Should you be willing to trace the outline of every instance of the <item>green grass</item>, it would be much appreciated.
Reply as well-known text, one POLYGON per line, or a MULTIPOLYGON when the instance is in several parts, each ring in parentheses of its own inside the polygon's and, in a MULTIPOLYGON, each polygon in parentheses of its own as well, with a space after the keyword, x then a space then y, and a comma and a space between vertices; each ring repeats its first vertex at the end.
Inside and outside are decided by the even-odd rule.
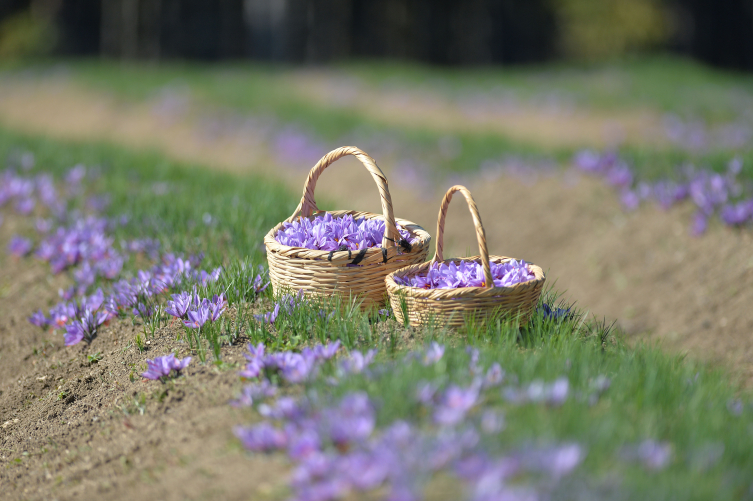
POLYGON ((215 266, 248 256, 257 261, 261 259, 263 237, 270 228, 290 215, 299 201, 278 182, 255 175, 235 176, 192 165, 179 164, 154 153, 135 153, 111 145, 53 141, 45 138, 31 137, 0 129, 0 160, 16 152, 29 150, 35 154, 36 169, 60 177, 73 165, 82 164, 101 173, 90 186, 93 192, 108 193, 112 200, 107 212, 112 216, 129 215, 129 222, 115 231, 116 242, 122 238, 159 238, 164 250, 189 254, 204 252, 206 257, 205 266, 215 266))
MULTIPOLYGON (((595 405, 573 396, 562 406, 512 405, 502 399, 499 390, 489 390, 485 405, 505 411, 506 430, 488 439, 489 450, 504 450, 530 443, 577 441, 588 449, 586 460, 572 481, 576 486, 559 494, 565 499, 579 499, 577 488, 606 493, 602 498, 633 499, 741 499, 750 494, 753 465, 753 412, 749 403, 739 417, 730 413, 726 404, 742 392, 731 383, 729 374, 646 345, 626 346, 619 333, 610 336, 604 325, 579 315, 560 324, 537 315, 529 327, 521 329, 509 321, 454 330, 406 328, 392 320, 379 322, 356 308, 347 308, 327 323, 319 316, 319 305, 306 305, 280 320, 273 330, 250 320, 247 309, 253 305, 270 307, 270 293, 260 299, 245 291, 233 292, 234 286, 247 282, 254 264, 264 261, 258 249, 265 231, 290 213, 297 198, 272 181, 253 176, 239 177, 212 172, 199 166, 179 165, 154 154, 136 154, 104 144, 69 143, 24 136, 0 130, 0 155, 4 157, 16 148, 34 152, 39 169, 60 175, 75 162, 100 166, 102 174, 92 189, 112 195, 111 214, 130 213, 133 221, 121 230, 123 236, 159 237, 168 249, 184 252, 206 252, 209 262, 225 264, 227 274, 221 281, 200 291, 204 295, 229 290, 231 303, 246 313, 203 333, 205 346, 197 351, 206 362, 221 357, 223 342, 263 341, 273 349, 293 349, 329 339, 340 339, 348 349, 380 349, 379 362, 388 365, 377 377, 352 376, 336 387, 320 386, 321 393, 334 396, 353 390, 364 390, 379 401, 378 418, 382 425, 398 418, 422 422, 427 417, 412 401, 418 381, 468 384, 466 345, 477 347, 483 367, 495 361, 522 383, 567 376, 574 392, 586 392, 593 380, 603 374, 613 382, 595 405), (618 459, 621 446, 650 438, 671 442, 675 459, 665 471, 648 473, 641 467, 618 459), (404 353, 434 339, 450 346, 441 362, 429 367, 403 361, 404 353), (722 443, 724 451, 718 462, 707 467, 700 464, 704 448, 722 443), (168 183, 165 195, 154 194, 154 183, 168 183), (205 225, 200 221, 206 212, 216 219, 216 225, 205 225)), ((327 310, 341 307, 329 304, 327 310)))

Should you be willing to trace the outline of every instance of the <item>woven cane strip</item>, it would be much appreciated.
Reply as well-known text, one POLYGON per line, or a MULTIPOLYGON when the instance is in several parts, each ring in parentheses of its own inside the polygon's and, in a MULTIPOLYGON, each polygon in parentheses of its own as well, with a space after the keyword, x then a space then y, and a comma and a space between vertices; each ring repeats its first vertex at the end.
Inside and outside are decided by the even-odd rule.
POLYGON ((535 277, 532 281, 520 283, 510 287, 494 287, 489 262, 503 263, 512 259, 508 257, 488 255, 485 234, 477 208, 469 191, 461 186, 453 186, 444 197, 439 213, 437 231, 437 250, 431 262, 409 266, 389 275, 385 280, 392 308, 398 321, 403 322, 403 305, 407 308, 409 324, 419 326, 434 320, 440 325, 457 327, 463 325, 469 317, 479 321, 497 313, 517 315, 522 326, 529 321, 543 289, 545 276, 541 268, 533 264, 529 265, 535 277), (464 259, 443 260, 443 242, 444 224, 448 205, 454 193, 460 191, 465 197, 473 218, 481 255, 464 259), (483 266, 485 277, 485 286, 448 289, 423 289, 399 285, 394 278, 407 278, 420 274, 426 274, 433 263, 447 263, 452 262, 458 263, 462 261, 475 261, 483 266))
POLYGON ((268 232, 264 239, 267 251, 270 279, 275 292, 288 290, 293 291, 303 290, 305 294, 311 297, 336 294, 345 300, 358 297, 365 309, 384 304, 386 296, 384 279, 388 274, 410 265, 424 262, 428 255, 430 236, 423 228, 407 220, 395 219, 387 182, 382 172, 371 157, 355 147, 342 147, 324 156, 309 173, 300 203, 288 221, 292 221, 299 217, 314 218, 318 210, 314 197, 316 182, 323 171, 336 160, 347 155, 355 155, 372 175, 380 192, 383 214, 345 210, 327 211, 336 217, 350 215, 356 218, 385 219, 385 232, 381 248, 371 248, 362 253, 357 251, 344 251, 330 252, 283 245, 276 241, 275 236, 285 222, 279 223, 268 232), (400 236, 396 227, 398 223, 409 232, 414 242, 409 252, 398 246, 400 236), (360 256, 357 266, 351 265, 360 256))

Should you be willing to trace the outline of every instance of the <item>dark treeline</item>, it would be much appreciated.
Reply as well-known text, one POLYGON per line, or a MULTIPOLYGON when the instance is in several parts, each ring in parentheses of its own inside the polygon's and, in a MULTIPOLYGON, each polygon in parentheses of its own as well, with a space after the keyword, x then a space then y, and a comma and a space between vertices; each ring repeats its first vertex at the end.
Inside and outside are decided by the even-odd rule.
POLYGON ((100 55, 113 58, 142 59, 202 59, 251 58, 255 60, 315 63, 357 57, 405 59, 440 64, 507 64, 537 62, 561 58, 584 59, 618 56, 626 52, 657 49, 677 51, 719 66, 753 70, 753 0, 57 0, 0 0, 0 23, 24 12, 46 20, 57 35, 53 51, 65 55, 100 55))

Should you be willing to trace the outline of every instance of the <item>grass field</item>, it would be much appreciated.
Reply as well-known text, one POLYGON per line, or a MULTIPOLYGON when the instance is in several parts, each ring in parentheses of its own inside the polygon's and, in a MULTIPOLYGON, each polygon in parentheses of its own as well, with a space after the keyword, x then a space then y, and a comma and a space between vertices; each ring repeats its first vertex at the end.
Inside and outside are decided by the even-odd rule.
POLYGON ((384 63, 351 63, 319 70, 233 63, 211 67, 189 64, 138 66, 71 61, 60 65, 43 64, 4 69, 7 76, 32 76, 63 75, 91 88, 111 92, 129 101, 158 100, 189 101, 205 106, 217 106, 282 126, 291 126, 314 142, 397 142, 402 156, 425 160, 439 173, 476 171, 487 160, 513 156, 534 162, 548 160, 567 164, 577 150, 594 142, 588 139, 604 137, 595 144, 616 148, 644 180, 676 176, 680 165, 688 162, 722 171, 733 154, 744 159, 743 168, 749 178, 753 173, 753 158, 748 141, 753 104, 753 83, 748 76, 711 70, 688 61, 659 57, 591 67, 553 66, 512 69, 447 69, 384 63), (421 105, 419 114, 401 110, 412 100, 421 105), (505 118, 514 125, 500 129, 494 125, 496 119, 505 118), (443 142, 451 146, 441 155, 443 142), (531 114, 539 118, 529 123, 531 114))
MULTIPOLYGON (((750 499, 753 494, 753 410, 748 392, 730 385, 728 373, 642 344, 627 346, 620 332, 578 310, 565 319, 547 319, 540 310, 527 328, 502 320, 483 326, 468 325, 458 330, 410 328, 351 307, 325 321, 318 306, 303 303, 268 327, 250 316, 270 310, 275 300, 270 289, 259 295, 232 291, 253 277, 256 264, 265 263, 260 244, 266 230, 290 214, 298 198, 271 179, 215 173, 196 165, 179 165, 155 154, 139 154, 104 144, 68 143, 4 131, 0 131, 0 158, 17 159, 20 152, 33 152, 36 166, 26 174, 52 173, 58 183, 73 164, 84 163, 96 174, 87 181, 85 195, 109 194, 108 216, 129 215, 129 222, 115 230, 113 238, 157 238, 166 252, 205 253, 207 266, 221 265, 225 269, 219 280, 197 289, 202 298, 225 291, 231 303, 222 323, 199 331, 189 348, 189 330, 176 330, 159 308, 148 319, 122 313, 116 325, 136 324, 140 342, 129 342, 120 356, 141 360, 130 372, 143 371, 145 358, 167 353, 142 352, 144 338, 167 343, 178 335, 180 350, 195 357, 188 374, 165 385, 165 395, 185 380, 180 392, 189 403, 191 391, 211 385, 214 377, 205 367, 231 378, 244 364, 225 355, 247 343, 264 342, 269 351, 298 351, 317 343, 338 340, 344 345, 334 361, 300 385, 273 378, 284 394, 300 401, 316 393, 322 412, 353 391, 367 394, 375 409, 376 425, 372 439, 400 419, 437 442, 449 432, 462 432, 467 426, 488 429, 472 448, 475 457, 504 458, 556 455, 549 447, 576 443, 582 457, 552 477, 524 468, 504 483, 522 498, 531 492, 556 499, 750 499), (467 387, 496 362, 505 372, 504 382, 484 388, 458 426, 442 427, 431 421, 432 408, 415 397, 419 387, 428 382, 440 392, 467 387), (332 384, 338 362, 371 349, 379 351, 369 371, 354 372, 332 384), (444 354, 429 363, 406 360, 407 353, 424 354, 433 341, 445 346, 444 354), (561 398, 535 391, 537 381, 549 384, 562 377, 568 387, 561 398), (485 428, 481 420, 492 410, 505 424, 485 428), (158 326, 152 334, 140 323, 158 326), (475 363, 469 348, 479 350, 475 363), (517 390, 522 401, 509 396, 517 390)), ((253 75, 240 68, 211 77, 192 69, 145 70, 141 76, 128 73, 140 85, 130 87, 119 69, 80 66, 81 78, 108 80, 107 87, 144 96, 179 77, 214 100, 238 92, 225 103, 253 110, 259 103, 243 88, 253 75)), ((2 476, 14 485, 19 498, 26 485, 14 474, 37 463, 17 453, 23 430, 3 434, 2 476)), ((646 90, 646 101, 673 109, 685 101, 652 81, 661 78, 662 64, 647 64, 637 86, 646 90)), ((58 334, 33 334, 37 344, 54 343, 71 370, 64 378, 72 381, 93 364, 78 370, 78 358, 96 354, 85 345, 63 348, 58 334)), ((430 499, 446 499, 445 481, 458 473, 450 467, 433 469, 420 487, 430 499)), ((19 416, 31 427, 35 418, 24 411, 30 405, 12 401, 12 392, 5 392, 0 422, 19 416)), ((178 403, 151 396, 141 418, 161 422, 178 403)), ((91 423, 73 431, 59 432, 55 439, 69 449, 88 439, 91 423)), ((477 480, 466 480, 458 493, 473 499, 496 499, 477 480)), ((33 236, 33 219, 13 215, 9 205, 1 210, 22 234, 33 236)), ((41 484, 42 496, 65 489, 71 463, 58 471, 60 480, 41 484)), ((392 70, 346 67, 343 71, 388 82, 392 70)), ((9 339, 31 326, 3 331, 3 365, 12 351, 9 339)), ((698 74, 713 89, 731 85, 723 76, 698 74)), ((593 106, 618 106, 614 94, 594 96, 593 106)), ((292 106, 290 117, 317 120, 317 110, 303 110, 292 106)), ((527 87, 531 76, 510 75, 508 84, 527 87)), ((124 394, 143 390, 138 378, 125 383, 124 394)), ((137 259, 125 266, 124 277, 148 263, 137 259)), ((154 297, 163 306, 168 293, 191 289, 188 283, 154 297)), ((256 409, 235 416, 255 423, 261 418, 256 409)), ((16 308, 14 296, 2 298, 5 313, 16 308)), ((560 77, 578 90, 578 80, 565 70, 560 77)), ((69 209, 84 208, 84 195, 73 198, 69 209)), ((418 70, 410 79, 432 78, 432 70, 418 70)), ((237 385, 217 389, 227 401, 237 385)), ((331 445, 324 445, 326 454, 347 454, 331 445)), ((544 298, 554 306, 557 294, 551 290, 544 298)), ((120 422, 121 410, 113 407, 113 423, 120 422)), ((162 450, 172 444, 156 444, 146 451, 162 450)), ((254 452, 251 458, 280 461, 254 452)), ((338 134, 343 121, 332 125, 331 133, 338 134)), ((374 496, 385 493, 383 485, 375 487, 374 496)), ((15 371, 30 371, 20 364, 15 371)))

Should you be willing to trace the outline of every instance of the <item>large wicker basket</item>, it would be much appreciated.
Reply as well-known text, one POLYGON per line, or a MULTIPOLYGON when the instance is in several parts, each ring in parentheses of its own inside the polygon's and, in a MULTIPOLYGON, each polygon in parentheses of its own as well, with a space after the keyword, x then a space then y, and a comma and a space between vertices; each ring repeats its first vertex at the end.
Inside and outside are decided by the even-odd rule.
POLYGON ((386 298, 385 277, 392 272, 409 265, 424 262, 428 255, 430 236, 423 228, 409 221, 395 218, 387 182, 384 174, 371 157, 356 147, 341 147, 325 155, 311 170, 306 181, 301 202, 287 223, 302 217, 311 218, 316 217, 318 210, 314 197, 314 193, 317 181, 322 172, 335 161, 347 155, 352 155, 359 159, 371 174, 380 192, 383 214, 345 210, 327 211, 334 216, 351 215, 355 218, 365 217, 371 219, 384 218, 385 230, 381 246, 357 251, 325 251, 282 245, 274 237, 283 226, 283 221, 271 229, 264 238, 268 259, 270 279, 275 292, 287 290, 297 291, 302 289, 305 295, 332 297, 335 293, 344 300, 359 299, 364 309, 385 304, 386 298), (414 242, 410 244, 401 240, 396 223, 408 230, 414 242))
POLYGON ((432 321, 444 326, 462 326, 470 317, 479 323, 491 315, 506 314, 518 319, 521 326, 528 322, 541 294, 545 280, 545 276, 541 268, 531 264, 529 269, 535 274, 535 279, 509 287, 494 287, 489 262, 501 263, 513 259, 508 257, 498 256, 489 256, 484 230, 477 207, 470 192, 464 186, 454 186, 447 191, 443 199, 438 217, 436 251, 433 261, 406 267, 387 276, 385 280, 392 307, 398 321, 404 322, 403 308, 407 310, 409 324, 415 326, 425 324, 432 321), (481 255, 462 259, 443 260, 443 238, 445 219, 448 206, 453 194, 459 191, 465 196, 474 222, 481 255), (425 289, 401 285, 396 282, 395 277, 406 278, 420 274, 426 274, 433 263, 446 263, 451 262, 470 261, 481 262, 485 277, 484 283, 490 285, 483 287, 469 287, 450 289, 425 289))

